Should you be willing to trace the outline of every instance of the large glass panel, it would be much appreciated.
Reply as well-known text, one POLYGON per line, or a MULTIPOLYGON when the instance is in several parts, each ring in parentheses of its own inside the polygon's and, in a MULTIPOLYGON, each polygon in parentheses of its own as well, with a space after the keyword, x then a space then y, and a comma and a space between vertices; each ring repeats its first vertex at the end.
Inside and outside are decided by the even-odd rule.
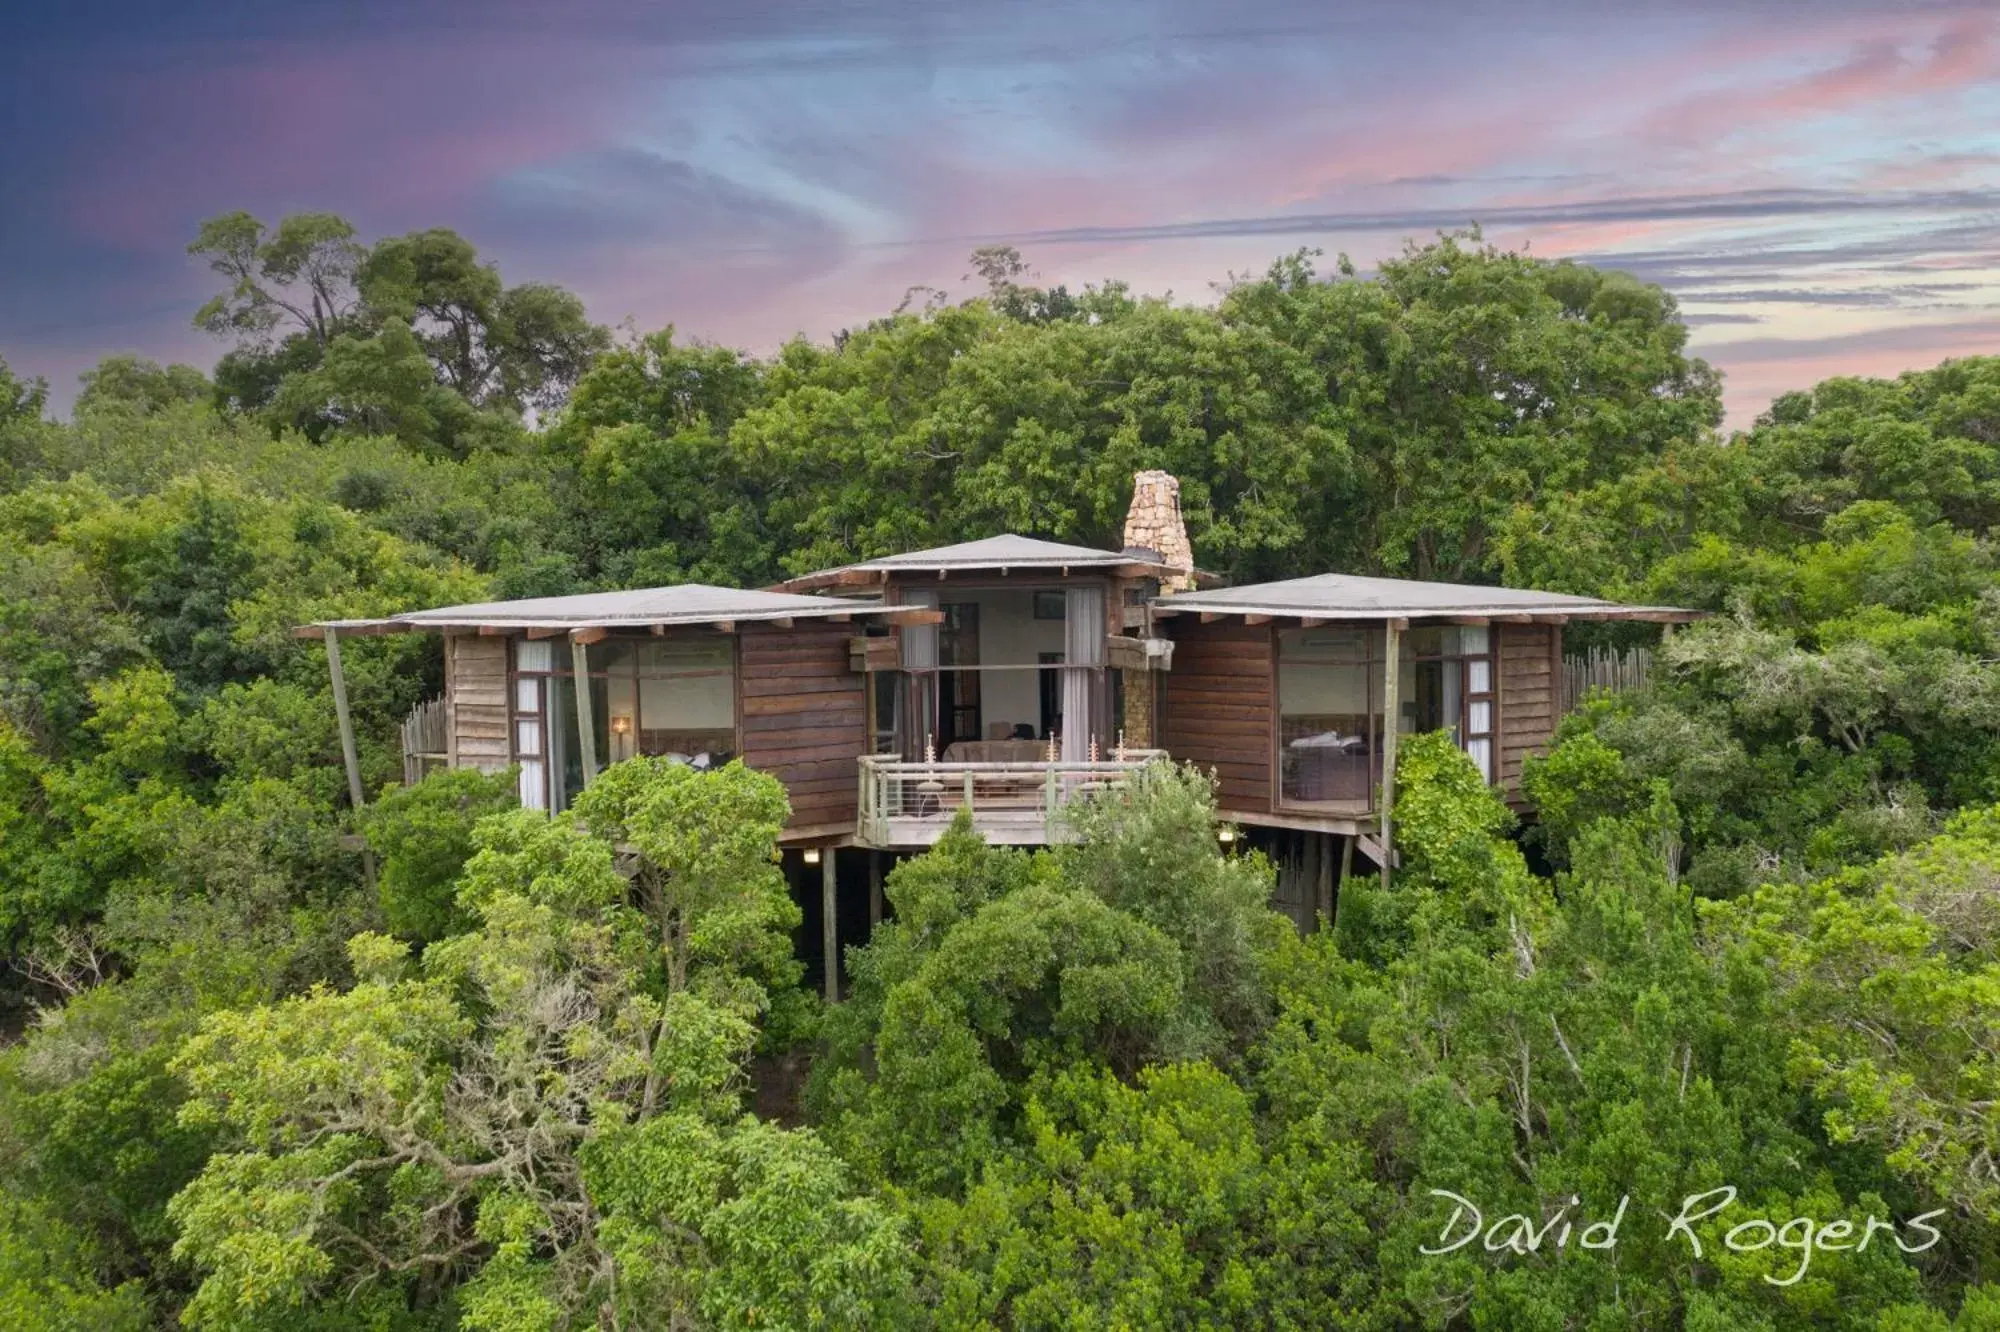
POLYGON ((1399 667, 1401 728, 1404 733, 1443 730, 1452 736, 1491 780, 1495 711, 1491 631, 1484 625, 1459 626, 1417 626, 1403 635, 1399 667))
POLYGON ((1404 634, 1403 639, 1409 653, 1417 657, 1432 657, 1457 655, 1460 651, 1460 627, 1428 625, 1413 627, 1404 634))
POLYGON ((607 638, 589 646, 587 650, 587 668, 593 674, 631 674, 638 647, 631 639, 607 638))
POLYGON ((578 753, 574 701, 574 681, 568 677, 551 677, 546 687, 547 723, 545 734, 550 791, 549 807, 553 812, 567 808, 569 793, 581 788, 581 761, 578 753))
POLYGON ((637 709, 638 705, 638 681, 628 673, 608 676, 604 682, 606 702, 608 745, 604 760, 608 764, 620 762, 635 756, 638 751, 637 709))
POLYGON ((1442 729, 1459 735, 1462 698, 1463 662, 1456 660, 1416 661, 1411 676, 1414 687, 1413 697, 1414 729, 1420 733, 1442 729))
POLYGON ((872 743, 873 752, 879 754, 898 754, 901 749, 898 738, 904 729, 903 719, 907 689, 906 678, 900 671, 879 671, 869 677, 873 695, 873 710, 874 733, 872 743))
POLYGON ((524 672, 546 672, 554 669, 553 643, 549 640, 530 640, 522 639, 515 642, 515 654, 516 670, 524 672))
POLYGON ((638 753, 677 757, 703 767, 725 763, 734 753, 736 739, 734 645, 729 639, 690 639, 641 642, 635 659, 638 676, 632 687, 634 748, 638 753))
POLYGON ((1365 805, 1370 801, 1371 759, 1375 739, 1371 719, 1368 645, 1364 630, 1326 627, 1280 632, 1278 654, 1279 754, 1281 799, 1291 803, 1365 805))

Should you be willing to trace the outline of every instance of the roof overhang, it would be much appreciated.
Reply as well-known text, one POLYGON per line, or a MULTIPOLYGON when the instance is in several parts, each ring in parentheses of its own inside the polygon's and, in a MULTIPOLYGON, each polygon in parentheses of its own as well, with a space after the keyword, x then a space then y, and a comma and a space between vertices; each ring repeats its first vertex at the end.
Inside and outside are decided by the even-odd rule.
POLYGON ((768 586, 769 591, 799 593, 829 590, 881 588, 897 577, 943 580, 962 575, 979 575, 1029 579, 1039 576, 1065 578, 1084 574, 1128 579, 1193 577, 1198 586, 1217 586, 1227 581, 1215 574, 1133 557, 1108 555, 1103 560, 1016 560, 865 563, 811 573, 768 586))
POLYGON ((1151 605, 1155 616, 1197 615, 1204 622, 1237 616, 1255 624, 1284 619, 1313 625, 1344 621, 1461 624, 1518 623, 1562 624, 1572 620, 1685 623, 1707 618, 1710 612, 1673 607, 1619 605, 1614 603, 1559 604, 1530 608, 1518 604, 1447 606, 1432 605, 1353 607, 1244 603, 1206 603, 1197 596, 1186 594, 1156 599, 1151 605))
POLYGON ((657 613, 640 616, 511 616, 496 614, 469 616, 417 612, 377 619, 328 620, 299 626, 292 631, 296 638, 324 638, 329 630, 343 637, 426 631, 474 632, 493 635, 523 633, 533 637, 552 637, 565 634, 594 641, 616 631, 660 633, 675 627, 711 627, 725 632, 747 623, 765 623, 784 628, 799 620, 847 621, 860 618, 888 624, 937 623, 943 613, 931 610, 828 598, 823 605, 770 610, 707 611, 681 614, 657 613))

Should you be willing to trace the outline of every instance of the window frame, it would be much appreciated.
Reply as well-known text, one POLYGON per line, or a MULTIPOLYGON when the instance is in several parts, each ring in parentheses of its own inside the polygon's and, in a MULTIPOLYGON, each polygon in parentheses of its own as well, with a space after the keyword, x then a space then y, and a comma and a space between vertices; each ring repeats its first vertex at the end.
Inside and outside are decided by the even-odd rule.
MULTIPOLYGON (((550 704, 554 680, 575 680, 574 656, 557 648, 568 648, 572 640, 564 634, 546 639, 531 639, 523 635, 510 635, 508 652, 509 744, 511 762, 539 762, 541 767, 542 808, 554 813, 556 772, 550 758, 550 704), (519 667, 519 648, 525 644, 548 642, 552 665, 546 671, 519 667), (539 752, 524 751, 520 745, 522 722, 538 723, 539 752), (519 710, 521 682, 534 682, 538 702, 534 711, 519 710)), ((632 682, 632 731, 635 737, 644 734, 643 690, 638 687, 640 680, 679 679, 726 674, 730 681, 730 759, 743 754, 741 679, 741 643, 735 634, 726 635, 727 665, 703 671, 665 675, 640 672, 640 652, 630 653, 630 670, 586 669, 585 681, 606 681, 616 679, 632 682)), ((643 644, 674 641, 699 642, 692 634, 670 632, 666 636, 649 633, 612 633, 586 646, 586 662, 590 652, 608 645, 643 644)), ((593 724, 602 728, 600 762, 610 764, 611 717, 608 705, 600 713, 593 707, 593 724)), ((635 754, 643 753, 636 738, 632 741, 635 754)))

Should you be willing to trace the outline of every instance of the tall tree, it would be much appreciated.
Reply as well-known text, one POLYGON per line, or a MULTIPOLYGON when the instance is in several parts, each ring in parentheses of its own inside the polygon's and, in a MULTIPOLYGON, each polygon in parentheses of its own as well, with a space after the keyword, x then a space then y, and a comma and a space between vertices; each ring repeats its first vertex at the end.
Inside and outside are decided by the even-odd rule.
POLYGON ((155 413, 177 403, 198 402, 208 398, 213 390, 206 376, 194 367, 178 363, 163 368, 154 361, 131 355, 108 356, 80 377, 81 389, 75 405, 78 413, 116 405, 143 414, 155 413))
POLYGON ((607 330, 590 323, 578 298, 560 288, 538 283, 505 288, 495 265, 481 262, 473 245, 451 230, 433 229, 378 241, 360 271, 360 286, 372 319, 409 322, 434 367, 439 380, 474 405, 551 408, 561 403, 596 353, 610 344, 607 330))
POLYGON ((307 335, 322 348, 330 342, 356 307, 355 279, 366 252, 349 221, 329 213, 302 213, 286 217, 273 229, 243 210, 204 221, 188 252, 207 259, 211 268, 230 283, 229 288, 206 303, 195 315, 195 324, 215 334, 239 336, 259 345, 267 345, 285 331, 307 335))
POLYGON ((47 387, 45 381, 38 378, 24 381, 12 373, 4 358, 0 358, 0 427, 18 420, 39 420, 45 407, 47 387))

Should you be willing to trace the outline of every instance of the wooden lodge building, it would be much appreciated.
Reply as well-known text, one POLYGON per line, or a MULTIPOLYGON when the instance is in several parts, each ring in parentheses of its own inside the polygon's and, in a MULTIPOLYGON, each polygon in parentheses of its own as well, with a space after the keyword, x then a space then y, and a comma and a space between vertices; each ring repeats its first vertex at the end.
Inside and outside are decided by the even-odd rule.
POLYGON ((695 585, 468 605, 301 627, 327 644, 353 800, 362 803, 338 651, 346 635, 428 630, 443 635, 445 694, 405 728, 406 771, 433 765, 516 771, 523 805, 559 811, 604 766, 638 754, 674 756, 701 768, 739 758, 784 783, 793 809, 781 846, 830 996, 842 941, 862 941, 880 915, 884 862, 932 844, 962 805, 991 842, 1045 845, 1056 810, 1164 755, 1215 773, 1225 835, 1265 847, 1280 867, 1277 906, 1305 927, 1327 912, 1356 852, 1378 869, 1392 858, 1388 808, 1397 736, 1445 728, 1517 807, 1522 760, 1546 744, 1561 711, 1562 626, 1571 619, 1687 621, 1698 613, 1541 592, 1330 574, 1226 589, 1194 568, 1171 475, 1140 472, 1120 552, 1007 535, 856 563, 757 592, 695 585))

